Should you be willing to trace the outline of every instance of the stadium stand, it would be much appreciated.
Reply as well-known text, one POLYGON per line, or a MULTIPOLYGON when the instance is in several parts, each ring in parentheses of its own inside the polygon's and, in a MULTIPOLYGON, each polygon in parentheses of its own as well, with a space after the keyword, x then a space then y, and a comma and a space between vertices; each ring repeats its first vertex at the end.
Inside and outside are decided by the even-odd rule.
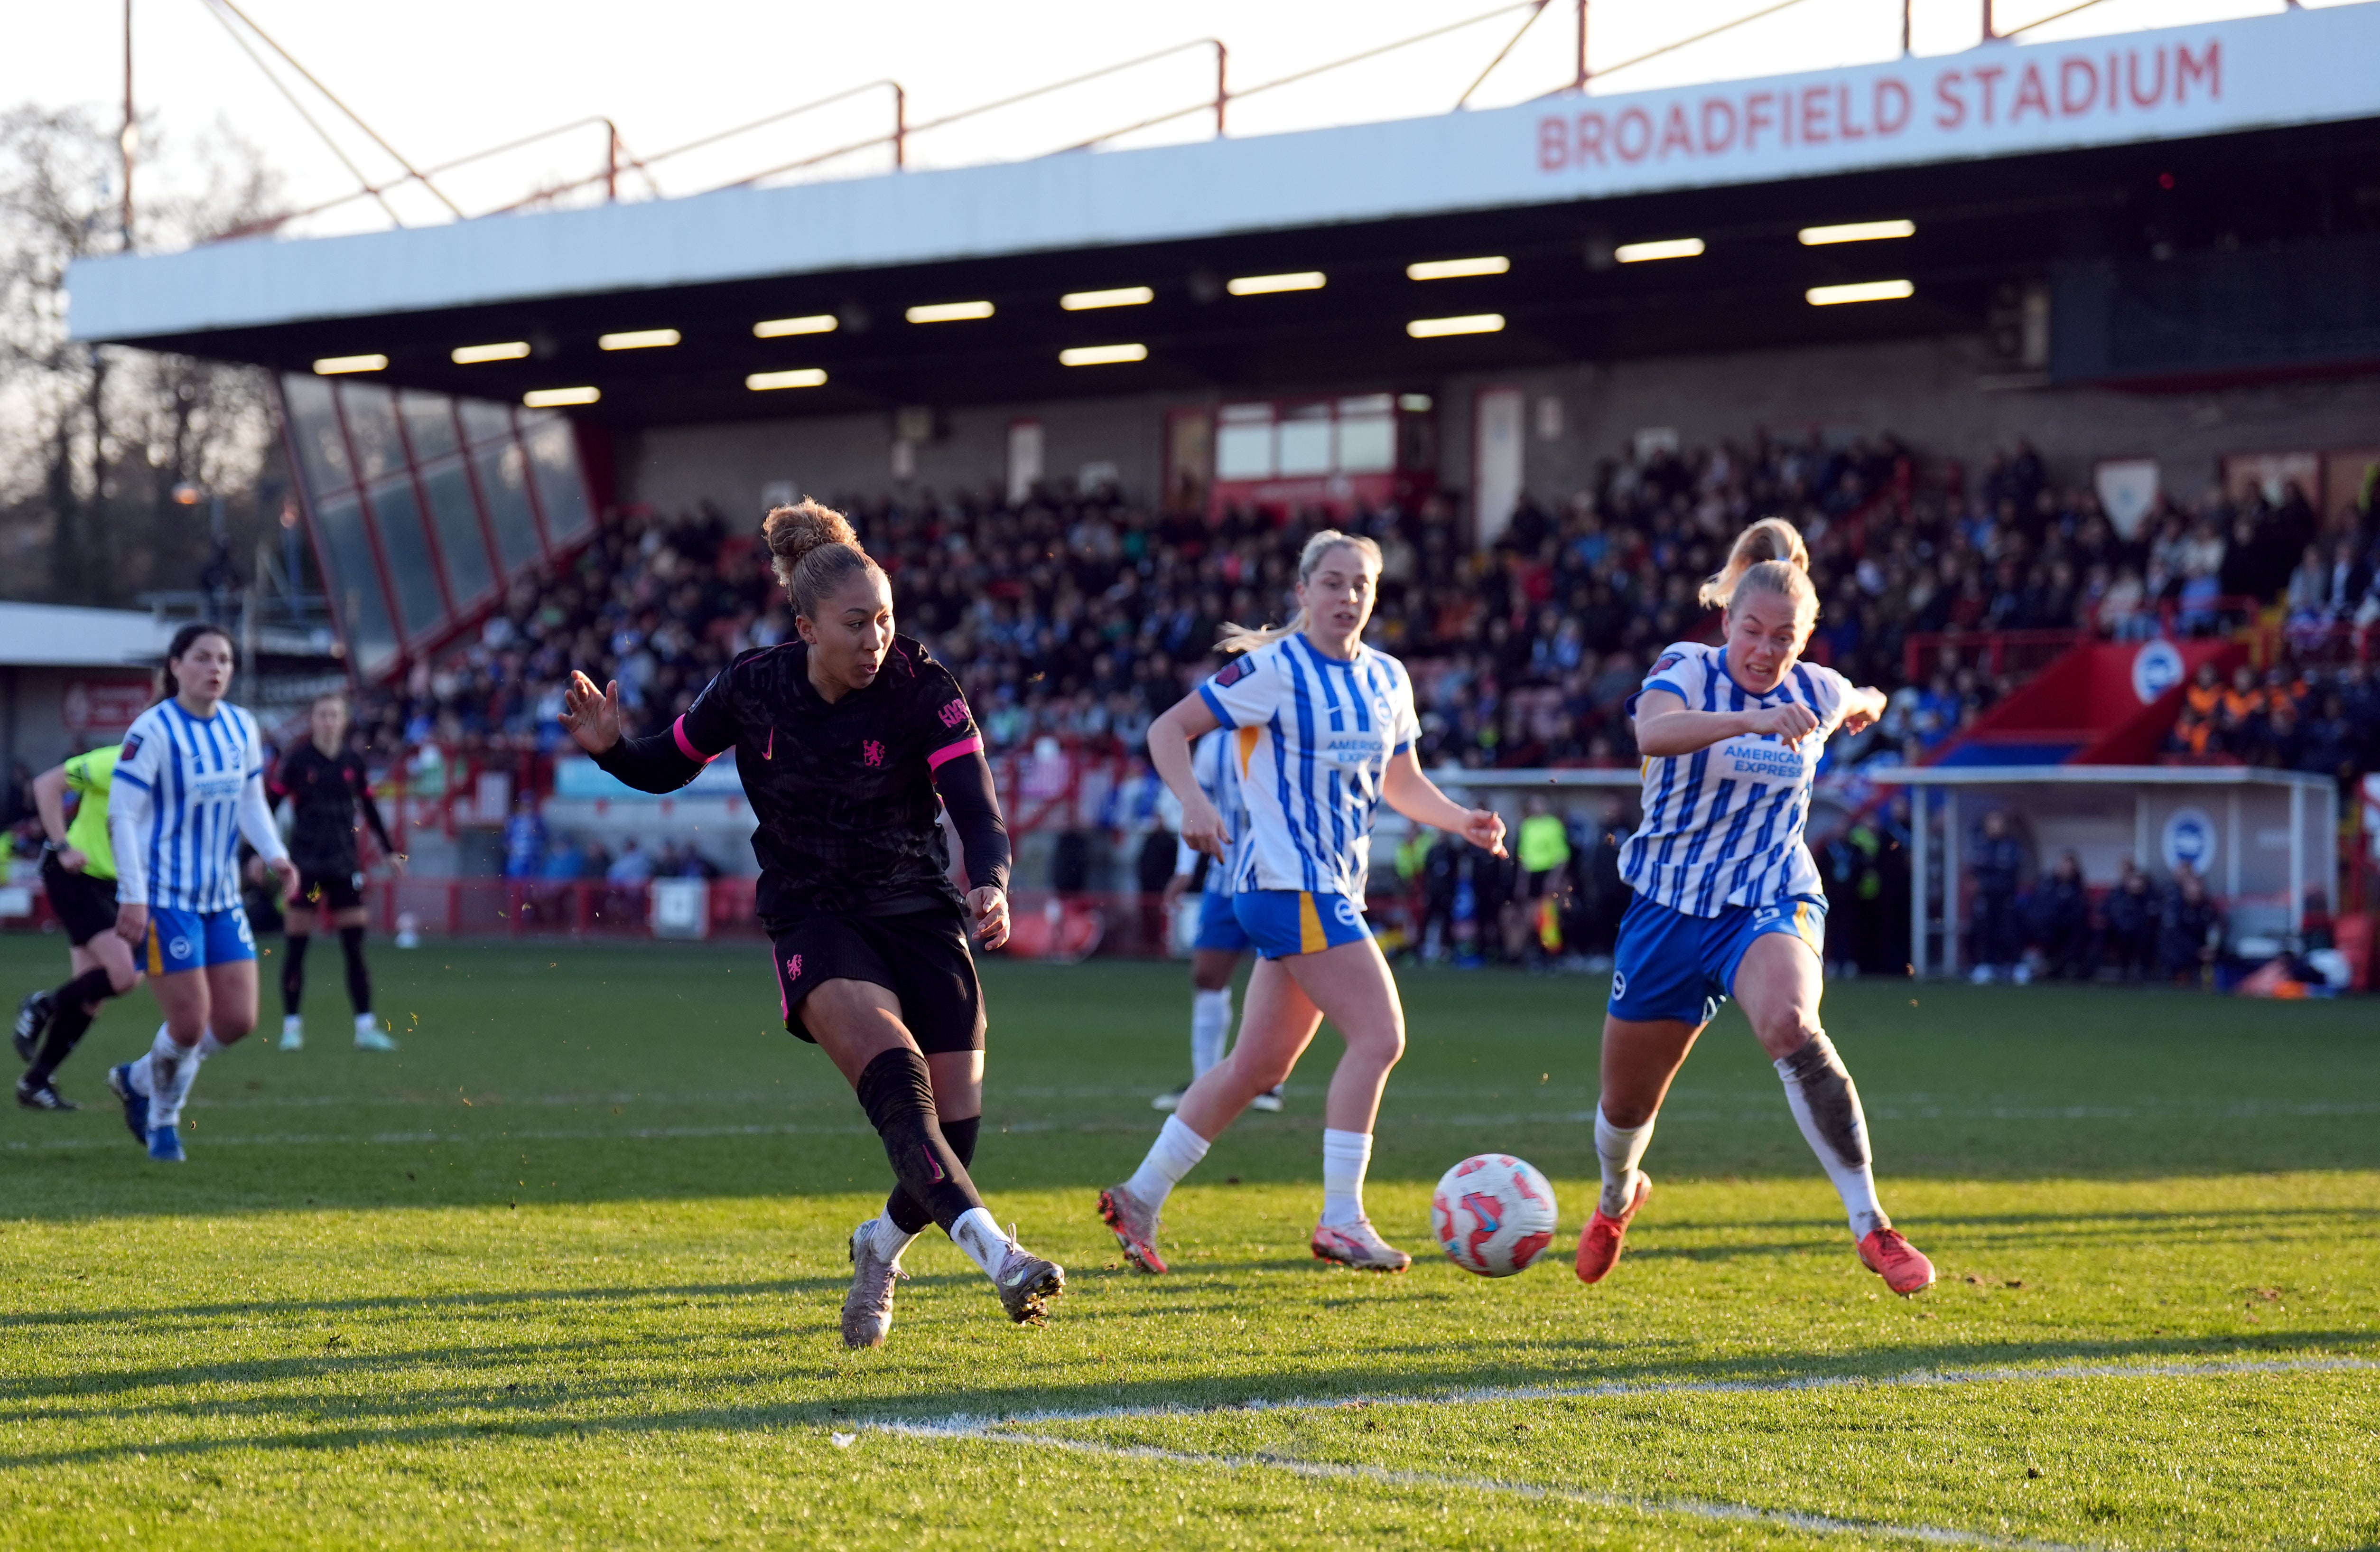
MULTIPOLYGON (((1770 512, 1792 517, 1809 539, 1825 606, 1814 655, 1896 694, 1887 726, 1838 758, 1924 758, 1945 745, 2032 669, 2088 633, 2121 639, 2257 628, 2267 666, 2202 715, 2186 708, 2172 752, 2347 776, 2370 764, 2380 691, 2363 663, 2380 599, 2374 588, 2368 496, 2347 526, 2324 535, 2301 495, 2240 505, 2212 490, 2191 511, 2168 505, 2123 540, 2089 491, 2052 484, 2036 453, 2021 443, 1973 481, 1888 436, 1838 447, 1771 441, 1608 461, 1596 487, 1554 508, 1524 502, 1495 549, 1474 556, 1445 501, 1358 512, 1347 522, 1382 544, 1385 566, 1375 642, 1411 663, 1423 693, 1428 764, 1521 767, 1633 763, 1621 707, 1652 651, 1712 628, 1691 596, 1742 524, 1770 512)), ((1231 511, 1220 521, 1155 515, 1107 493, 1030 499, 927 492, 915 500, 845 498, 868 543, 893 574, 902 623, 956 666, 996 749, 1052 738, 1098 753, 1125 753, 1204 664, 1218 623, 1275 617, 1298 544, 1320 518, 1231 511)), ((561 564, 518 582, 471 641, 415 668, 370 710, 376 746, 391 752, 435 743, 473 756, 552 752, 562 681, 573 666, 618 681, 646 727, 664 726, 736 652, 784 639, 793 623, 753 537, 711 507, 671 517, 634 509, 608 514, 592 541, 561 564)))

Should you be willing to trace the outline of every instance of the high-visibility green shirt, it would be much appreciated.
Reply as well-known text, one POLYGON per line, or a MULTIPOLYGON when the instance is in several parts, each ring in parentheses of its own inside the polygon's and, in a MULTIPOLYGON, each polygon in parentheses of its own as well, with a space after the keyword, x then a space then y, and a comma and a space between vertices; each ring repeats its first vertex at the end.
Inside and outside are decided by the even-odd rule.
POLYGON ((1528 873, 1539 873, 1557 868, 1567 862, 1572 855, 1564 822, 1559 815, 1548 813, 1530 816, 1522 822, 1518 840, 1518 855, 1522 869, 1528 873))
POLYGON ((67 829, 66 845, 83 853, 86 859, 85 875, 112 881, 116 876, 108 821, 108 800, 121 744, 96 749, 68 760, 64 766, 67 787, 80 796, 78 810, 67 829))

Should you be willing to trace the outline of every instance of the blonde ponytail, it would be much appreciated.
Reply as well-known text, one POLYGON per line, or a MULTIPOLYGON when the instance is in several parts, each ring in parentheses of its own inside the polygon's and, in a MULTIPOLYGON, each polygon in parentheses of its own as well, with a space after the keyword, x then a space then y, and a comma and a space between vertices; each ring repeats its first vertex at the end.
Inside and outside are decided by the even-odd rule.
MULTIPOLYGON (((1300 584, 1309 581, 1324 557, 1332 550, 1344 545, 1368 559, 1377 576, 1382 561, 1378 546, 1372 539, 1326 529, 1312 535, 1301 549, 1297 575, 1300 584)), ((1219 630, 1215 650, 1224 654, 1245 653, 1301 632, 1308 623, 1306 611, 1301 606, 1289 620, 1279 626, 1257 628, 1226 622, 1219 630)))
MULTIPOLYGON (((1726 607, 1754 568, 1765 563, 1777 563, 1802 575, 1801 591, 1815 597, 1807 581, 1809 560, 1807 549, 1796 529, 1784 519, 1771 517, 1754 522, 1739 535, 1722 569, 1701 584, 1698 599, 1705 607, 1726 607)), ((1792 593, 1791 585, 1774 576, 1765 578, 1759 591, 1792 593)))

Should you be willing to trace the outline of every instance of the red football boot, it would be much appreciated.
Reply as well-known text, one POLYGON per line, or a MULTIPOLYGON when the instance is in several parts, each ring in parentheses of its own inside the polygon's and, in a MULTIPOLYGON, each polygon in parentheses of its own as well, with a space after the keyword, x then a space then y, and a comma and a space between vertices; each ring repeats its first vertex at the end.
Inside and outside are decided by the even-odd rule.
POLYGON ((1872 1232, 1858 1242, 1858 1254, 1864 1265, 1883 1277, 1893 1291, 1905 1296, 1914 1294, 1931 1286, 1937 1278, 1932 1262, 1915 1248, 1896 1229, 1886 1228, 1872 1232))
POLYGON ((1624 1236, 1631 1222, 1648 1199, 1652 1185, 1649 1176, 1639 1171, 1638 1185, 1627 1208, 1616 1217, 1605 1214, 1599 1206, 1580 1236, 1575 1263, 1575 1273, 1582 1283, 1594 1284, 1607 1276, 1619 1259, 1624 1236))

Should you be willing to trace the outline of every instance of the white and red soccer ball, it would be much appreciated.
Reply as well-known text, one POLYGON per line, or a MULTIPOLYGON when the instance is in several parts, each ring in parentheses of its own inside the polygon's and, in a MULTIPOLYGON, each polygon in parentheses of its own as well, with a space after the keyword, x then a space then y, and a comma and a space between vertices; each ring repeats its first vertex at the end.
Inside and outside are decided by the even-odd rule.
POLYGON ((1526 1269, 1543 1254, 1554 1237, 1558 1211, 1552 1189, 1544 1176, 1526 1162, 1506 1155, 1491 1154, 1469 1157, 1447 1172, 1438 1184, 1432 1201, 1432 1228, 1447 1256, 1461 1268, 1483 1277, 1504 1277, 1526 1269))

